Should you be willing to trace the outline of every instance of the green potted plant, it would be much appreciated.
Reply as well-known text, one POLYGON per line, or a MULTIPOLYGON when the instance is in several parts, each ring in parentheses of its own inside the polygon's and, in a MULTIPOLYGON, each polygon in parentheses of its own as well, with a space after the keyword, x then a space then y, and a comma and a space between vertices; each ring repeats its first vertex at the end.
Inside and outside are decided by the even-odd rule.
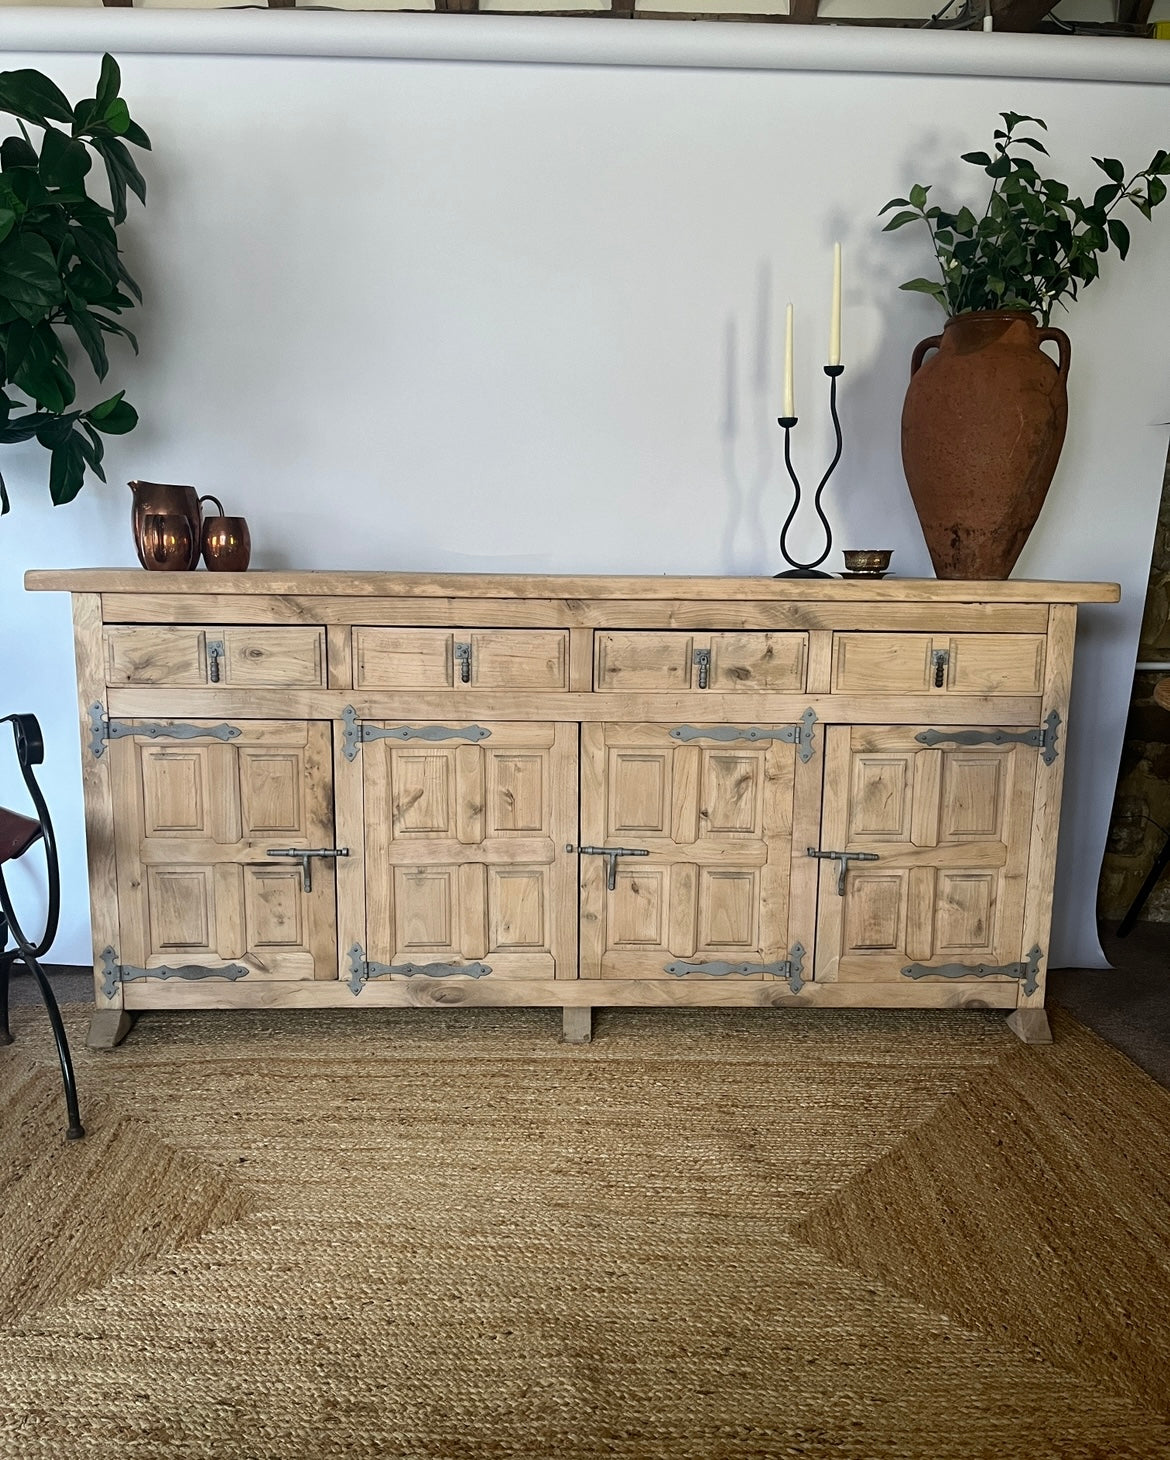
POLYGON ((908 198, 891 199, 878 216, 896 209, 884 232, 919 223, 927 228, 938 265, 938 278, 914 278, 900 287, 934 297, 949 315, 943 331, 916 346, 902 420, 902 456, 908 483, 938 577, 1006 579, 1038 517, 1056 468, 1067 425, 1066 381, 1072 351, 1067 334, 1050 324, 1055 306, 1064 307, 1099 276, 1101 257, 1113 249, 1124 260, 1130 248, 1130 231, 1115 211, 1129 206, 1148 218, 1167 194, 1170 154, 1160 149, 1145 168, 1130 175, 1116 158, 1093 158, 1105 178, 1090 202, 1073 195, 1066 184, 1042 176, 1032 156, 1048 156, 1042 141, 1021 128, 1047 128, 1043 120, 1005 111, 991 153, 965 153, 962 158, 992 180, 981 215, 964 206, 952 212, 931 202, 929 187, 916 183, 908 198), (1040 348, 1046 341, 1058 346, 1057 362, 1040 348))
MULTIPOLYGON (((111 56, 103 56, 96 94, 73 105, 50 78, 30 68, 0 73, 0 111, 16 119, 18 132, 0 143, 0 446, 35 439, 50 452, 49 487, 53 503, 70 502, 82 488, 87 468, 104 481, 102 435, 123 434, 137 425, 137 414, 120 391, 85 409, 80 409, 68 351, 78 344, 101 382, 109 371, 105 337, 122 336, 137 351, 135 336, 117 318, 142 296, 121 259, 116 228, 126 220, 128 191, 145 203, 146 186, 128 147, 150 148, 148 136, 133 120, 120 94, 120 70, 111 56), (104 165, 110 206, 87 194, 86 183, 95 154, 104 165), (42 132, 37 146, 29 132, 30 125, 42 132)), ((9 498, 0 476, 0 514, 9 511, 9 498)))

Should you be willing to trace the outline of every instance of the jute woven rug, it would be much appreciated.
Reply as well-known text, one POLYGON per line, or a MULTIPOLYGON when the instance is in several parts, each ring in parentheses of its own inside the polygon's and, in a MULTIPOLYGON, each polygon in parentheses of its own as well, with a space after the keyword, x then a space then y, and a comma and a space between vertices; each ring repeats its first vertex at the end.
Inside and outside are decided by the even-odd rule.
POLYGON ((59 1086, 38 1009, 21 1009, 17 1044, 0 1055, 0 1455, 27 1460, 101 1460, 533 1457, 808 1457, 817 1460, 1139 1460, 1170 1455, 1170 1094, 1066 1017, 1051 1048, 1020 1046, 996 1014, 628 1011, 601 1014, 592 1047, 559 1045, 555 1015, 533 1011, 386 1011, 277 1015, 202 1013, 145 1016, 119 1051, 77 1057, 88 1139, 65 1145, 59 1086))

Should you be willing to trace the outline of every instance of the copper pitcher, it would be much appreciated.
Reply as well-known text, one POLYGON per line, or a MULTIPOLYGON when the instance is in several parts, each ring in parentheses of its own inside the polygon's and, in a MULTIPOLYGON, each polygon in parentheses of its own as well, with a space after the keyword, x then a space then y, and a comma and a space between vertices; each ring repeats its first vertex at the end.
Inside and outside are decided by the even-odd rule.
POLYGON ((198 563, 200 547, 200 511, 197 491, 191 486, 132 481, 128 484, 133 494, 132 515, 132 529, 137 555, 144 568, 194 569, 198 563), (190 542, 189 561, 161 563, 148 561, 144 541, 145 518, 151 515, 177 516, 185 518, 188 524, 190 542))
POLYGON ((140 556, 146 569, 169 571, 185 571, 191 569, 198 558, 199 541, 184 513, 147 513, 143 518, 140 556))

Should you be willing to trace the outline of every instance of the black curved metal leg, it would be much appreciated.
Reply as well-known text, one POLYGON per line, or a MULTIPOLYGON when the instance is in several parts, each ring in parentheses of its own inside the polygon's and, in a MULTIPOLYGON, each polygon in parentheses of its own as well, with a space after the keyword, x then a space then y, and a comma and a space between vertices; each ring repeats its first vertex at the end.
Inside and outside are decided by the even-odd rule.
MULTIPOLYGON (((6 1045, 14 1042, 10 1029, 8 999, 10 970, 16 954, 7 952, 0 952, 0 1045, 6 1045)), ((0 918, 0 932, 3 932, 3 922, 0 918)))
POLYGON ((73 1140, 83 1138, 85 1134, 80 1118, 75 1078, 66 1033, 56 1000, 47 978, 36 959, 22 950, 21 958, 38 985, 46 1008, 57 1049, 63 1081, 68 1118, 67 1139, 73 1140))

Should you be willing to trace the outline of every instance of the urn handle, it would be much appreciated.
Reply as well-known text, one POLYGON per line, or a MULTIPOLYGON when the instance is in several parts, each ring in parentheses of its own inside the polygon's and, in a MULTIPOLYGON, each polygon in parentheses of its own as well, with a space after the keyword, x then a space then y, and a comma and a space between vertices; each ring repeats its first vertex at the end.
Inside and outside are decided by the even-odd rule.
POLYGON ((1037 335, 1038 342, 1052 341, 1057 345, 1059 353, 1058 374, 1061 381, 1066 380, 1071 360, 1071 343, 1069 338, 1063 330, 1055 327, 1046 327, 1038 330, 1037 335))
POLYGON ((925 356, 928 351, 939 348, 941 344, 942 336, 937 335, 920 341, 914 351, 911 364, 911 378, 916 373, 922 364, 925 356))

